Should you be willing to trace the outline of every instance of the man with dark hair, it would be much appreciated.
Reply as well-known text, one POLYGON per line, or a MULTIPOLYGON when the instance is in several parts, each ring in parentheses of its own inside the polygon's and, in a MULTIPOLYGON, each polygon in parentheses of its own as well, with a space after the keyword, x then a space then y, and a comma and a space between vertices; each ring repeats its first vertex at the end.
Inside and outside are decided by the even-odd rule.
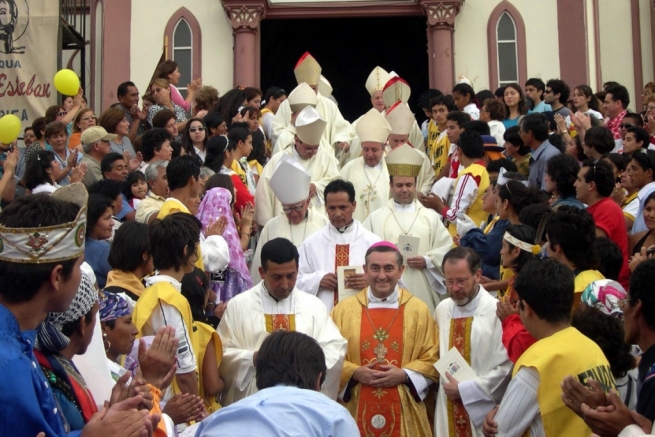
POLYGON ((80 183, 61 188, 51 195, 29 195, 17 199, 0 212, 0 240, 3 249, 0 253, 0 365, 0 400, 4 410, 0 418, 0 428, 3 432, 18 436, 35 436, 40 433, 50 436, 64 437, 116 435, 123 435, 127 427, 138 433, 153 429, 149 417, 133 409, 144 400, 139 396, 114 405, 105 414, 92 416, 82 431, 68 431, 48 379, 44 375, 33 352, 38 327, 50 312, 63 312, 67 310, 78 291, 81 279, 81 268, 85 246, 85 238, 87 192, 80 183))
POLYGON ((459 137, 457 153, 458 160, 463 166, 454 184, 455 186, 453 198, 449 205, 442 199, 435 195, 420 197, 420 201, 427 207, 434 209, 448 222, 448 226, 451 236, 456 235, 456 220, 463 219, 467 216, 478 226, 489 216, 482 208, 482 198, 490 183, 489 178, 483 158, 485 154, 482 136, 474 130, 467 129, 459 137))
POLYGON ((126 118, 130 124, 130 130, 128 136, 131 142, 134 143, 137 137, 143 135, 145 131, 144 123, 147 118, 147 112, 139 108, 139 91, 135 84, 129 80, 118 85, 117 96, 119 103, 112 105, 121 109, 124 113, 126 118))
POLYGON ((518 297, 518 308, 521 319, 529 333, 537 340, 517 361, 512 372, 512 379, 498 408, 493 409, 487 416, 484 426, 485 435, 523 435, 527 430, 530 435, 555 436, 587 436, 592 432, 581 418, 565 407, 562 397, 561 381, 568 375, 575 375, 581 382, 591 378, 598 378, 605 393, 615 386, 609 363, 598 345, 569 325, 573 298, 574 279, 572 270, 553 259, 529 262, 523 267, 514 284, 518 297))
POLYGON ((388 200, 385 206, 375 211, 364 221, 363 226, 384 240, 398 242, 408 255, 403 275, 404 284, 433 311, 445 293, 442 280, 441 265, 442 258, 452 245, 452 239, 436 212, 423 206, 416 198, 417 189, 416 181, 423 164, 423 157, 410 146, 405 144, 392 151, 384 158, 390 175, 390 190, 392 198, 388 200))
POLYGON ((374 243, 380 241, 379 237, 363 227, 361 223, 352 217, 356 208, 355 191, 352 183, 338 179, 329 183, 324 190, 324 196, 327 215, 330 223, 306 239, 299 247, 300 261, 297 287, 301 290, 319 297, 329 312, 343 296, 347 289, 360 290, 366 286, 366 280, 363 273, 353 273, 344 279, 344 288, 340 289, 337 276, 339 267, 348 267, 354 269, 363 265, 365 252, 374 243))
POLYGON ((610 164, 603 160, 595 161, 590 159, 585 161, 578 174, 575 184, 577 199, 588 206, 587 210, 593 218, 595 223, 597 236, 606 237, 615 242, 621 249, 623 260, 618 282, 627 289, 629 280, 628 253, 628 235, 623 212, 618 204, 613 201, 610 196, 614 188, 614 174, 610 164))
POLYGON ((636 413, 629 411, 617 394, 610 394, 609 398, 602 396, 597 386, 589 390, 574 379, 568 377, 563 384, 566 405, 583 418, 592 430, 599 435, 637 436, 654 434, 655 427, 651 430, 651 422, 655 422, 655 349, 655 294, 652 286, 655 281, 655 260, 648 260, 638 265, 632 274, 628 294, 619 302, 623 311, 623 325, 626 344, 637 344, 643 352, 638 367, 638 389, 636 413))
POLYGON ((569 267, 575 274, 573 310, 577 309, 582 292, 591 282, 605 278, 596 270, 598 263, 594 250, 594 245, 596 238, 596 233, 593 218, 586 210, 567 206, 563 206, 549 217, 546 230, 548 256, 569 267))
POLYGON ((566 105, 570 94, 570 88, 565 82, 559 79, 551 79, 546 84, 544 94, 544 102, 551 106, 551 110, 556 114, 560 114, 564 118, 571 115, 571 112, 566 105))
POLYGON ((607 118, 605 121, 605 127, 611 131, 616 143, 621 142, 621 125, 628 111, 628 107, 630 103, 630 97, 627 88, 619 84, 614 84, 605 89, 606 93, 604 105, 607 114, 607 118))
POLYGON ((531 78, 526 81, 525 86, 525 93, 527 97, 531 100, 533 104, 532 112, 539 113, 543 112, 552 111, 552 107, 544 102, 544 95, 546 86, 543 81, 539 78, 531 78))
MULTIPOLYGON (((200 185, 198 181, 200 171, 200 167, 197 160, 187 154, 175 158, 170 161, 166 168, 169 191, 169 195, 157 215, 157 219, 162 219, 171 214, 178 213, 192 214, 196 212, 200 202, 200 185)), ((207 227, 200 235, 199 255, 196 261, 196 266, 204 271, 213 272, 221 271, 226 268, 230 258, 227 243, 222 234, 227 224, 227 219, 223 215, 207 227)))
POLYGON ((396 246, 389 242, 383 241, 371 246, 366 252, 364 269, 367 279, 368 286, 355 295, 340 302, 333 310, 332 316, 341 333, 349 342, 340 385, 340 398, 357 422, 360 430, 376 430, 361 435, 407 435, 427 437, 433 435, 424 401, 430 392, 431 385, 439 379, 433 364, 438 358, 438 330, 426 305, 398 284, 404 269, 402 256, 396 246))
POLYGON ((620 275, 623 258, 620 247, 614 242, 608 238, 604 237, 597 237, 594 243, 594 250, 599 261, 599 272, 607 279, 617 281, 620 275))
POLYGON ((346 342, 330 318, 325 306, 317 297, 299 290, 295 287, 298 271, 298 250, 292 242, 283 238, 275 238, 265 243, 261 251, 261 264, 259 271, 262 281, 250 289, 231 299, 218 328, 218 332, 223 344, 223 359, 220 368, 226 387, 222 402, 225 407, 258 391, 258 382, 255 375, 258 352, 264 340, 275 331, 297 331, 308 335, 317 341, 324 353, 326 373, 321 392, 336 401, 342 365, 346 350, 346 342))
POLYGON ((357 425, 348 411, 342 406, 319 393, 326 376, 325 356, 319 344, 311 337, 299 332, 277 331, 268 336, 263 342, 257 354, 255 365, 258 392, 213 414, 202 422, 196 435, 200 437, 229 437, 242 433, 245 424, 252 433, 262 437, 286 436, 296 432, 308 437, 359 436, 357 425))
POLYGON ((223 135, 227 134, 227 125, 222 115, 216 112, 210 111, 204 116, 203 120, 207 128, 207 133, 208 139, 218 135, 223 135))
POLYGON ((431 108, 431 120, 428 127, 430 132, 426 146, 426 153, 430 160, 436 176, 437 180, 447 176, 447 170, 448 156, 450 149, 450 141, 447 132, 447 116, 451 111, 455 111, 456 107, 453 99, 451 95, 446 96, 442 95, 431 99, 429 103, 431 108))
POLYGON ((501 341, 502 331, 501 321, 496 315, 497 300, 479 283, 482 275, 480 258, 472 248, 456 247, 444 255, 442 266, 444 281, 449 297, 438 305, 433 316, 439 328, 439 351, 442 358, 454 347, 464 357, 477 376, 474 380, 458 381, 448 373, 441 375, 442 379, 438 391, 435 418, 435 435, 466 435, 471 432, 479 436, 484 418, 504 392, 506 387, 504 381, 512 366, 506 350, 501 341))
POLYGON ((447 132, 447 136, 450 143, 450 149, 448 152, 448 160, 447 164, 448 170, 447 176, 450 178, 455 179, 458 175, 460 164, 456 153, 460 135, 464 130, 464 125, 471 120, 470 114, 460 111, 452 111, 447 114, 446 120, 447 132))
MULTIPOLYGON (((104 179, 112 180, 122 184, 126 181, 128 173, 128 165, 125 161, 124 156, 118 153, 112 152, 103 157, 101 161, 101 170, 104 179)), ((136 212, 130 205, 125 196, 121 194, 122 207, 114 212, 115 216, 119 221, 134 220, 136 212)))
POLYGON ((576 189, 574 185, 580 168, 580 166, 575 158, 567 154, 560 154, 554 156, 547 161, 544 180, 545 180, 546 190, 551 195, 554 200, 551 204, 551 208, 555 210, 564 205, 580 208, 585 208, 584 204, 576 199, 576 189))
POLYGON ((547 161, 553 156, 560 154, 560 151, 548 141, 548 120, 543 114, 537 113, 530 113, 523 117, 520 124, 520 135, 524 145, 532 150, 532 155, 529 165, 529 185, 539 190, 546 190, 544 175, 547 161))

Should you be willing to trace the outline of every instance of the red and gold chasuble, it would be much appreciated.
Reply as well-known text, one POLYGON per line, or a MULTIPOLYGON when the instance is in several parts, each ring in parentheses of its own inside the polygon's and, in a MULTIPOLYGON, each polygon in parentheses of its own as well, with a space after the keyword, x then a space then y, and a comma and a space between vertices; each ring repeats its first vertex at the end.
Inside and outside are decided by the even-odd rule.
MULTIPOLYGON (((337 268, 343 266, 349 266, 349 244, 345 244, 341 245, 336 243, 335 252, 335 273, 337 272, 337 268)), ((338 302, 339 293, 337 288, 334 292, 334 306, 336 306, 338 302)))
POLYGON ((265 314, 266 330, 267 332, 272 333, 278 331, 295 331, 295 314, 265 314))
MULTIPOLYGON (((460 353, 469 365, 471 364, 471 357, 470 352, 471 346, 470 341, 471 329, 473 317, 467 317, 463 318, 457 318, 451 319, 449 349, 455 347, 460 353)), ((453 437, 472 437, 471 427, 469 417, 461 399, 455 400, 448 398, 447 403, 449 430, 449 435, 453 437)))
MULTIPOLYGON (((403 328, 404 304, 397 309, 378 309, 368 310, 365 306, 362 311, 361 328, 361 365, 365 365, 375 362, 387 365, 391 364, 400 368, 402 364, 403 328)), ((375 388, 361 384, 361 388, 356 419, 361 436, 366 437, 400 437, 402 418, 400 394, 398 388, 375 388)))

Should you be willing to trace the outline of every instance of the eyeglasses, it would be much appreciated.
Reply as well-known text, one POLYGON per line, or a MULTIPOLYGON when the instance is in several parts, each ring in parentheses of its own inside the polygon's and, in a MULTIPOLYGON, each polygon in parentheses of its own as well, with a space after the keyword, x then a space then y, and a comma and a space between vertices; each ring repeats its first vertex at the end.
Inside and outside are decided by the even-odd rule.
POLYGON ((59 112, 55 115, 58 117, 63 117, 67 115, 67 112, 65 112, 61 111, 63 112, 59 112))
POLYGON ((448 288, 452 288, 455 284, 459 288, 460 288, 464 287, 467 283, 473 276, 469 276, 468 278, 465 278, 453 280, 445 280, 445 279, 442 281, 444 285, 448 288))
POLYGON ((550 94, 554 92, 550 89, 545 89, 544 94, 550 94))
POLYGON ((618 126, 623 129, 627 129, 636 126, 633 124, 626 123, 622 123, 618 126))
POLYGON ((302 205, 295 206, 283 207, 282 209, 284 213, 291 213, 292 211, 299 212, 303 209, 304 205, 304 204, 302 205))
POLYGON ((193 128, 189 128, 189 132, 203 132, 205 131, 205 127, 191 127, 193 128))

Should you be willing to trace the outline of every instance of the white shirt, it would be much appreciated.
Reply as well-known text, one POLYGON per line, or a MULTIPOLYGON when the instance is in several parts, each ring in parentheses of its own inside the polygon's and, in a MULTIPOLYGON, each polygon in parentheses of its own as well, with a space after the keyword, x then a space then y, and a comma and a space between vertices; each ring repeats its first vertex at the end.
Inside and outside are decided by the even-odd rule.
POLYGON ((521 437, 528 428, 532 437, 546 437, 541 418, 539 405, 537 397, 540 380, 539 373, 535 368, 529 367, 522 367, 517 373, 511 381, 505 394, 495 417, 495 421, 498 425, 498 437, 521 437))

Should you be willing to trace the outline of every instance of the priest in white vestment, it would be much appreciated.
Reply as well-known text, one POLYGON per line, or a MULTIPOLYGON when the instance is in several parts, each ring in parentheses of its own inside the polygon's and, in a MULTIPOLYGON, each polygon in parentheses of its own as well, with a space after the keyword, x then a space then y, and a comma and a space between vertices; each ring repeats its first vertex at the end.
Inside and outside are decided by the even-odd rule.
POLYGON ((352 183, 355 189, 357 203, 353 218, 362 223, 371 212, 385 205, 389 198, 389 174, 384 161, 384 144, 391 131, 391 127, 382 114, 375 107, 362 117, 357 125, 357 133, 362 145, 363 155, 346 164, 341 171, 341 178, 352 183))
MULTIPOLYGON (((307 238, 299 248, 300 260, 299 265, 298 288, 309 293, 317 295, 325 305, 329 313, 338 301, 337 266, 363 266, 365 262, 365 254, 371 245, 380 241, 380 237, 367 230, 358 221, 353 219, 353 213, 356 206, 354 186, 350 183, 340 179, 331 182, 324 190, 324 197, 326 204, 326 210, 330 223, 318 232, 307 238)), ((367 286, 366 278, 364 273, 349 275, 345 280, 345 288, 360 290, 367 286)))
MULTIPOLYGON (((398 101, 388 109, 386 115, 386 119, 389 123, 391 127, 391 133, 388 138, 389 151, 393 150, 402 145, 407 144, 412 147, 408 142, 409 134, 412 124, 415 123, 415 119, 408 106, 401 101, 398 101)), ((414 148, 418 154, 422 158, 420 171, 417 176, 417 190, 421 193, 427 195, 430 191, 435 181, 435 175, 428 156, 423 152, 414 148)))
POLYGON ((391 151, 385 158, 386 163, 391 179, 390 188, 392 197, 385 206, 371 213, 362 225, 384 240, 390 241, 404 249, 407 244, 399 245, 406 236, 418 238, 418 247, 413 246, 402 254, 413 253, 407 259, 402 279, 408 289, 425 303, 433 311, 446 292, 441 267, 443 256, 452 248, 452 237, 435 212, 422 206, 416 199, 416 177, 420 171, 423 159, 417 150, 406 144, 391 151))
POLYGON ((326 123, 314 108, 307 106, 301 111, 296 119, 296 135, 293 147, 288 147, 281 152, 273 156, 265 167, 257 185, 255 196, 255 221, 262 227, 266 225, 268 221, 282 212, 282 205, 271 189, 269 181, 278 164, 283 157, 294 160, 307 170, 311 177, 310 192, 311 206, 317 214, 324 214, 325 209, 321 194, 329 182, 340 177, 336 159, 330 149, 319 149, 319 143, 326 123))
MULTIPOLYGON (((318 98, 316 93, 307 83, 302 82, 288 95, 288 100, 291 111, 291 118, 290 122, 279 135, 272 151, 272 156, 286 148, 294 145, 296 132, 295 120, 300 112, 307 106, 311 106, 315 109, 318 102, 318 98)), ((330 146, 322 135, 318 148, 330 148, 330 146)))
MULTIPOLYGON (((321 95, 318 90, 321 74, 321 67, 310 53, 305 53, 301 58, 294 69, 294 74, 298 83, 306 82, 316 92, 318 99, 316 109, 326 123, 326 125, 323 135, 330 146, 338 145, 342 148, 348 148, 354 134, 348 121, 344 119, 337 106, 333 101, 321 95)), ((291 109, 289 104, 286 100, 280 106, 273 120, 273 143, 277 142, 278 137, 291 120, 291 109)))
POLYGON ((264 244, 271 239, 280 237, 289 240, 298 248, 306 238, 326 226, 329 222, 325 214, 317 214, 313 208, 309 208, 310 175, 300 164, 287 156, 280 161, 269 182, 270 187, 282 205, 282 213, 272 218, 260 232, 257 247, 250 268, 251 277, 255 278, 259 277, 259 273, 261 250, 264 244))
POLYGON ((439 304, 433 314, 439 328, 439 338, 440 356, 442 357, 452 348, 456 348, 477 375, 475 379, 467 381, 457 381, 443 374, 438 391, 435 418, 435 435, 441 436, 456 435, 467 435, 469 431, 474 436, 483 437, 482 425, 488 412, 496 406, 503 397, 509 381, 512 364, 501 341, 502 331, 501 321, 496 315, 497 299, 489 294, 479 282, 482 273, 480 257, 470 248, 457 247, 448 252, 444 257, 443 266, 446 288, 450 297, 439 304))
POLYGON ((231 299, 217 329, 223 345, 223 358, 218 372, 226 383, 221 405, 226 406, 257 392, 254 359, 259 348, 266 337, 274 331, 283 330, 301 332, 315 339, 322 349, 325 355, 327 374, 321 391, 333 400, 337 398, 341 373, 347 345, 324 306, 318 298, 295 287, 298 268, 298 250, 289 240, 277 238, 266 243, 262 249, 260 273, 262 281, 254 287, 231 299))

